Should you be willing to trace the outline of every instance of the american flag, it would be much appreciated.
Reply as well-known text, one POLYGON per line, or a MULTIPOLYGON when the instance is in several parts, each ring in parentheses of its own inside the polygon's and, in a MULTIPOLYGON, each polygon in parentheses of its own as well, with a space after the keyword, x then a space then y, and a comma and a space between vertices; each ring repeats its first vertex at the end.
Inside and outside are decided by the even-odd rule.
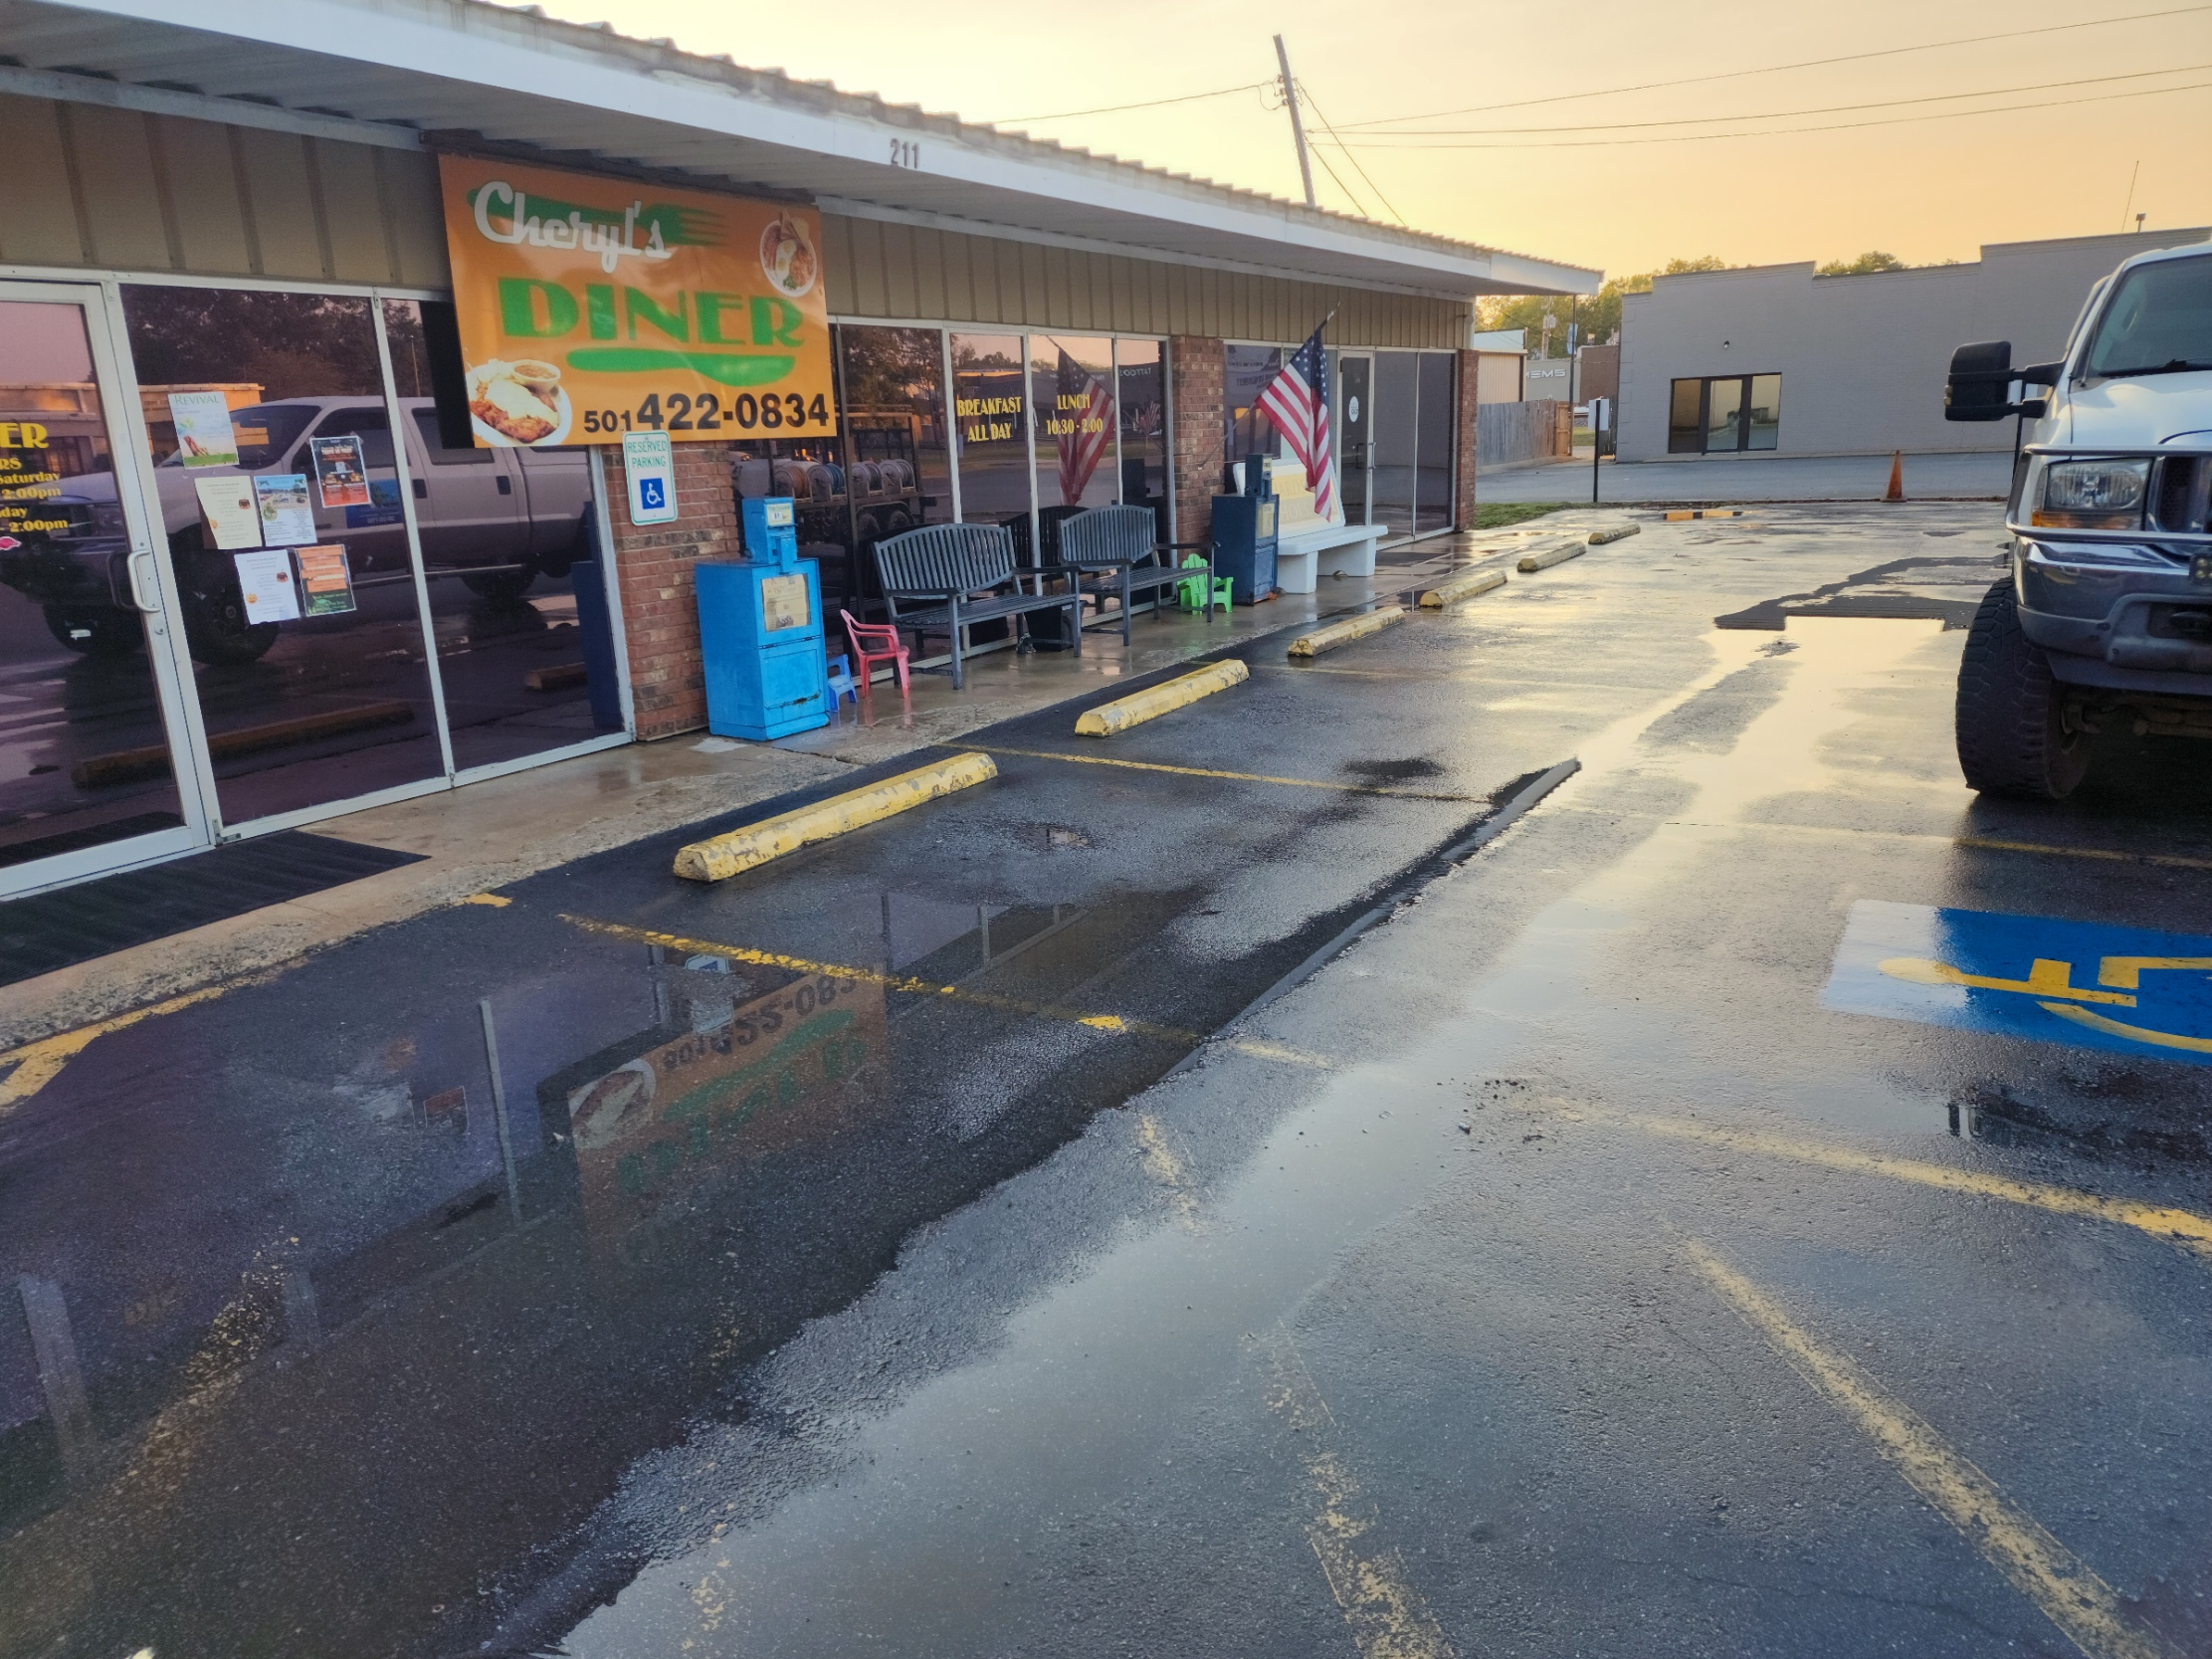
POLYGON ((1315 514, 1324 518, 1334 518, 1334 474, 1325 355, 1320 329, 1316 329, 1261 394, 1257 402, 1303 464, 1312 493, 1315 514))
POLYGON ((1051 418, 1058 431, 1057 444, 1059 485, 1064 505, 1076 506, 1113 439, 1113 405, 1109 394, 1097 375, 1076 362, 1064 348, 1059 353, 1056 405, 1051 418))

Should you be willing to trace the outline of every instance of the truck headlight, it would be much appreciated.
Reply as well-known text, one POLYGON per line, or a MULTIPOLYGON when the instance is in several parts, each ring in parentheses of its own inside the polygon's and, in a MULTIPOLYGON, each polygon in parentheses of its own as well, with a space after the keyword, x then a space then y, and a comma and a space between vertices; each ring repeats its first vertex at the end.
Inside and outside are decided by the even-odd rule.
POLYGON ((2139 524, 2147 487, 2148 459, 2053 463, 2045 472, 2041 503, 2030 519, 2037 526, 2088 528, 2133 528, 2139 524))

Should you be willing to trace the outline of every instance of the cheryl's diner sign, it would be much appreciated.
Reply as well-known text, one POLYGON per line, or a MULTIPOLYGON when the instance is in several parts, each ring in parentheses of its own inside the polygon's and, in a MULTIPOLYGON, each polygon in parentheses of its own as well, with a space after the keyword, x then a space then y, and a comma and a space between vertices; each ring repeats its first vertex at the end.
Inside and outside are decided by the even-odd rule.
POLYGON ((445 154, 440 159, 446 228, 475 438, 480 446, 554 446, 617 442, 626 431, 660 430, 679 442, 776 434, 828 435, 836 421, 818 214, 806 208, 445 154))

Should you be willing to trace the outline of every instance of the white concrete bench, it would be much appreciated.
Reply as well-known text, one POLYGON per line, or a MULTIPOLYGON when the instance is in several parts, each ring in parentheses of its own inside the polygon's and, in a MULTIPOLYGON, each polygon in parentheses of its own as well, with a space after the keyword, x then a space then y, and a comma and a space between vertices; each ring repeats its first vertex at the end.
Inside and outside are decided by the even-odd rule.
POLYGON ((1320 575, 1374 576, 1377 543, 1388 527, 1380 524, 1350 524, 1311 520, 1283 528, 1279 534, 1277 561, 1277 583, 1285 593, 1314 593, 1320 575))

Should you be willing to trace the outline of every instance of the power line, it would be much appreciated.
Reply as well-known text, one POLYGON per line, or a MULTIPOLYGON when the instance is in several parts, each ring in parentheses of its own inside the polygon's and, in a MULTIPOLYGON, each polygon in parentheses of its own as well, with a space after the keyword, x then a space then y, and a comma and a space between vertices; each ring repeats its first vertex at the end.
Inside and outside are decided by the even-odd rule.
POLYGON ((1349 188, 1335 171, 1323 152, 1316 147, 1309 152, 1318 160, 1330 178, 1346 198, 1350 200, 1361 217, 1372 219, 1371 215, 1356 195, 1349 188))
MULTIPOLYGON (((1300 81, 1299 88, 1325 131, 1385 207, 1402 226, 1410 227, 1404 217, 1375 182, 1350 148, 1344 143, 1307 88, 1300 81)), ((1322 165, 1328 166, 1324 156, 1322 165)), ((1331 168, 1331 177, 1335 176, 1331 168)))
POLYGON ((1937 95, 1788 110, 1635 121, 1578 123, 1554 126, 1470 128, 1420 128, 1399 132, 1365 132, 1360 135, 1368 139, 1426 136, 1458 136, 1619 130, 1667 126, 1704 125, 1760 119, 1789 119, 1829 113, 1857 111, 1982 98, 1988 98, 2144 79, 2212 70, 2212 63, 1956 94, 1937 95))
POLYGON ((1798 127, 1749 129, 1732 132, 1647 136, 1631 138, 1566 140, 1546 139, 1525 143, 1362 144, 1382 151, 1437 150, 1481 150, 1569 147, 1606 147, 1640 144, 1666 144, 1847 130, 2027 110, 2037 110, 2128 99, 2137 99, 2212 88, 2212 81, 2159 89, 2138 90, 2060 101, 2046 100, 2025 104, 1871 120, 1798 127))
POLYGON ((1422 120, 1700 84, 1893 57, 1973 44, 2015 40, 2054 33, 2196 14, 2212 10, 2212 5, 2201 4, 2146 13, 2004 32, 1779 65, 1547 97, 1347 123, 1347 130, 1378 127, 1422 120))
POLYGON ((1122 112, 1219 98, 1254 91, 1262 91, 1276 83, 1271 80, 1207 92, 1131 104, 1048 114, 1003 117, 983 124, 1003 126, 1025 123, 1033 124, 1099 114, 1122 112))

